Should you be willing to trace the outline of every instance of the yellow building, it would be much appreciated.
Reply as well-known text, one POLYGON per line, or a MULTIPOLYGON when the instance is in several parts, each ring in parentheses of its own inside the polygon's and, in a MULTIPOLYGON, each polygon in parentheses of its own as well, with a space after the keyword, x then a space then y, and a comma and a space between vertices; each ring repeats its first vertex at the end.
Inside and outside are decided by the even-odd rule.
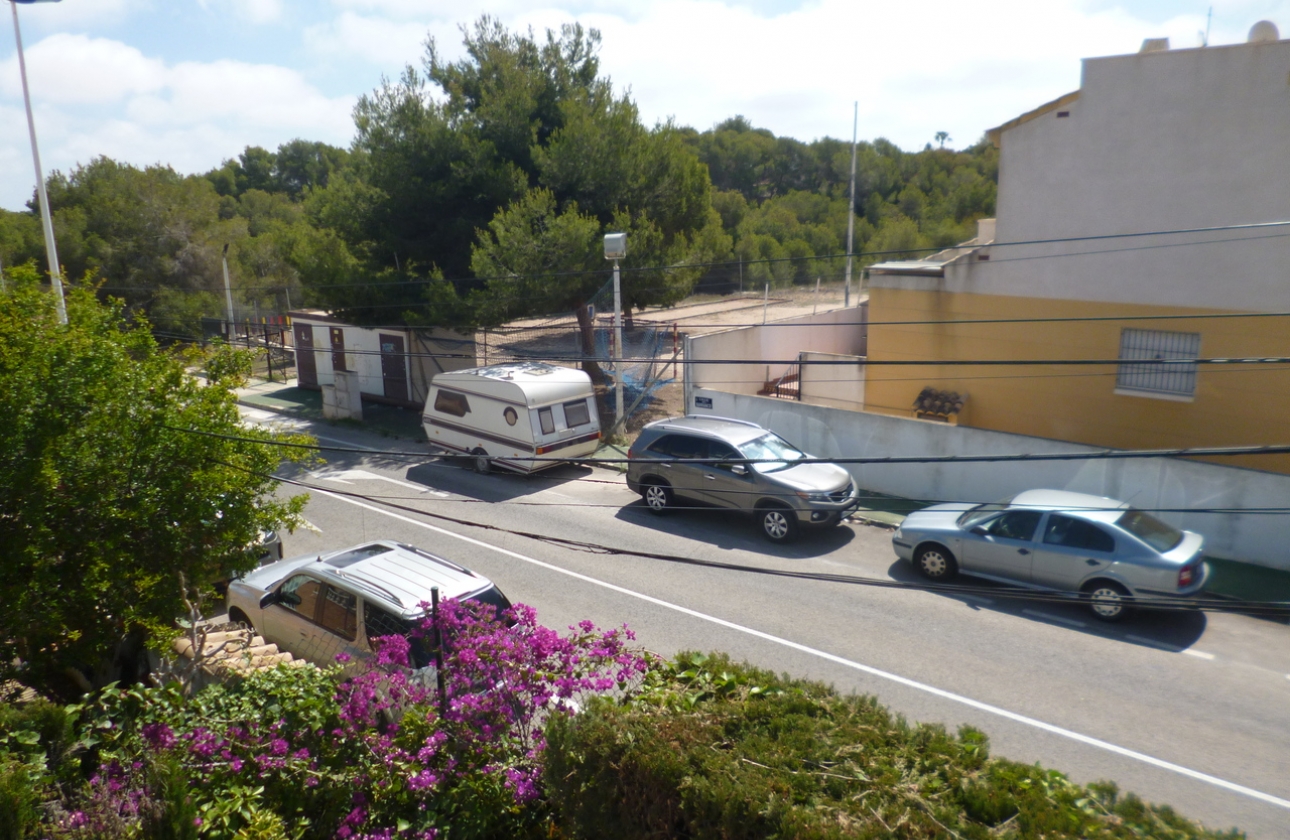
MULTIPOLYGON (((870 269, 866 410, 907 415, 925 386, 967 395, 957 419, 961 425, 1117 448, 1150 448, 1290 444, 1290 364, 1187 364, 1192 359, 1290 357, 1290 308, 1290 44, 1260 23, 1246 44, 1172 51, 1162 40, 1147 41, 1138 54, 1085 60, 1080 89, 989 132, 1001 153, 997 220, 981 220, 977 239, 925 260, 877 264, 870 269)), ((1221 463, 1290 473, 1290 455, 1216 459, 1221 463)))

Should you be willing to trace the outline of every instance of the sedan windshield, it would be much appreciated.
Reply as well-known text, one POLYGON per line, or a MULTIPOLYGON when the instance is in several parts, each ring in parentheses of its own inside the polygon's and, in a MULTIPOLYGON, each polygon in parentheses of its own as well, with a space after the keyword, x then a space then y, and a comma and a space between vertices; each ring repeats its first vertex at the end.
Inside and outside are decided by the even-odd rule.
POLYGON ((957 524, 964 528, 970 528, 977 523, 1007 508, 1011 502, 1012 497, 1007 497, 996 502, 981 504, 971 508, 960 516, 957 520, 957 524))
POLYGON ((1178 546, 1183 540, 1183 532, 1142 511, 1130 508, 1117 521, 1118 526, 1141 540, 1159 552, 1166 552, 1178 546))
POLYGON ((738 447, 742 455, 748 459, 764 462, 751 465, 760 472, 770 472, 787 468, 793 462, 808 457, 774 433, 768 433, 743 444, 738 447))

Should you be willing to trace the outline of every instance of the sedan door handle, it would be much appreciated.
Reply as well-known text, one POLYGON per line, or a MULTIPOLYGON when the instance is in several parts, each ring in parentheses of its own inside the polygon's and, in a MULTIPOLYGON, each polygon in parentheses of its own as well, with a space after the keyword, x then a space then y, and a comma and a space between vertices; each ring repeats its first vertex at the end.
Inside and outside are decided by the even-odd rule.
POLYGON ((714 475, 710 474, 705 474, 705 479, 711 481, 715 481, 716 479, 714 475))
POLYGON ((1030 554, 1030 550, 1024 548, 1020 548, 1019 550, 1018 548, 1018 553, 1022 555, 1028 555, 1030 554))
POLYGON ((1102 561, 1092 558, 1088 558, 1085 563, 1090 566, 1095 566, 1100 565, 1102 561))

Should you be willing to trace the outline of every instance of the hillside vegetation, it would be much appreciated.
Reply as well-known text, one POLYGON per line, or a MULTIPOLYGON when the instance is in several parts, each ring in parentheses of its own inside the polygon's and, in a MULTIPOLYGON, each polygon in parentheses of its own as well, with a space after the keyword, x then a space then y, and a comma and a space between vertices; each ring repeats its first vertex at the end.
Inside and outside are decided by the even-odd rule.
MULTIPOLYGON (((422 63, 362 96, 354 111, 356 137, 349 150, 301 139, 270 150, 251 146, 209 173, 185 176, 162 164, 142 168, 100 157, 48 178, 60 259, 71 281, 93 284, 149 316, 160 333, 199 336, 201 316, 225 316, 221 257, 227 252, 238 320, 284 313, 290 307, 321 306, 366 324, 455 325, 492 324, 527 315, 575 311, 584 306, 608 278, 599 243, 608 230, 630 234, 623 278, 625 306, 668 305, 686 296, 699 284, 726 288, 840 279, 846 247, 851 144, 826 137, 809 143, 776 135, 737 116, 703 132, 669 123, 643 125, 634 101, 599 71, 600 33, 571 24, 541 37, 512 31, 486 16, 465 32, 466 58, 448 62, 431 39, 422 63)), ((881 139, 858 145, 855 244, 863 264, 894 255, 910 255, 970 238, 975 219, 993 214, 997 176, 997 150, 983 141, 960 151, 937 147, 908 153, 881 139)), ((36 213, 0 212, 0 264, 44 263, 44 251, 36 213)))

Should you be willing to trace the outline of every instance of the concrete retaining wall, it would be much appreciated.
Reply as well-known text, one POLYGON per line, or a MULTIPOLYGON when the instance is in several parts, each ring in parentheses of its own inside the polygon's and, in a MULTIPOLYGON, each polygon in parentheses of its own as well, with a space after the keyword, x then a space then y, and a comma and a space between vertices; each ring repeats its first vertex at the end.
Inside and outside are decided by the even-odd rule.
POLYGON ((687 377, 698 387, 714 387, 728 392, 755 395, 768 380, 784 375, 802 351, 850 356, 864 356, 866 351, 866 320, 867 307, 867 303, 855 307, 838 309, 752 327, 744 327, 687 339, 686 356, 689 363, 687 377), (707 359, 770 359, 782 364, 703 364, 707 359), (839 324, 856 325, 850 328, 838 328, 839 324))
MULTIPOLYGON (((864 489, 913 499, 980 502, 1003 498, 1028 489, 1064 489, 1119 498, 1145 510, 1176 508, 1290 508, 1290 476, 1175 459, 1158 459, 866 465, 844 464, 864 489)), ((686 411, 747 419, 776 431, 791 442, 820 457, 944 456, 1094 452, 1104 450, 1065 442, 840 409, 698 387, 689 391, 686 411)), ((1205 535, 1209 554, 1290 571, 1290 547, 1283 515, 1244 513, 1190 513, 1161 511, 1160 519, 1205 535)))

